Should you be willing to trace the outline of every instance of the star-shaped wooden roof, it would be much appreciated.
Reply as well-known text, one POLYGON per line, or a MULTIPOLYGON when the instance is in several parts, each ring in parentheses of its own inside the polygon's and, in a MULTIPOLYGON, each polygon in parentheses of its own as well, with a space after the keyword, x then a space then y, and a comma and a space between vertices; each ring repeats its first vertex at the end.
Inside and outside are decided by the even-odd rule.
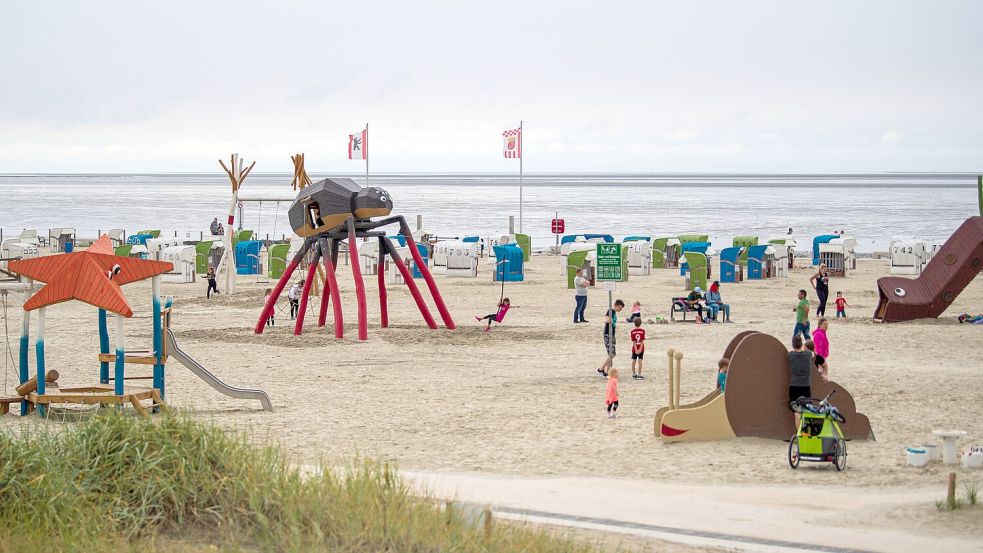
POLYGON ((109 237, 104 234, 86 250, 70 253, 8 262, 11 271, 46 284, 24 304, 24 310, 28 311, 74 299, 130 318, 133 313, 120 287, 126 284, 166 273, 173 269, 173 263, 115 256, 109 237))

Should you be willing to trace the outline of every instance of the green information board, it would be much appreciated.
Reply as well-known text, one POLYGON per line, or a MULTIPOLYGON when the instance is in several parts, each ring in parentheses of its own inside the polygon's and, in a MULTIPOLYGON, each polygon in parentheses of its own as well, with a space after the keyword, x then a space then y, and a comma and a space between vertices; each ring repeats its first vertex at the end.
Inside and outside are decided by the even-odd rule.
POLYGON ((601 281, 619 281, 623 280, 622 269, 622 244, 614 243, 597 243, 596 276, 596 280, 601 281))

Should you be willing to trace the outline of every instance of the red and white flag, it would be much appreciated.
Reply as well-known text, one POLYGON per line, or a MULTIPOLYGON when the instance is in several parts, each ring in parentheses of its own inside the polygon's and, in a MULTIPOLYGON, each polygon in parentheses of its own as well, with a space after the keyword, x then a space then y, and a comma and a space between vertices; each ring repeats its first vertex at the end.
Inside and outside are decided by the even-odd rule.
POLYGON ((368 133, 367 128, 363 130, 349 135, 348 154, 349 159, 368 159, 368 133))
POLYGON ((521 127, 503 132, 503 153, 505 158, 521 158, 522 144, 521 127))

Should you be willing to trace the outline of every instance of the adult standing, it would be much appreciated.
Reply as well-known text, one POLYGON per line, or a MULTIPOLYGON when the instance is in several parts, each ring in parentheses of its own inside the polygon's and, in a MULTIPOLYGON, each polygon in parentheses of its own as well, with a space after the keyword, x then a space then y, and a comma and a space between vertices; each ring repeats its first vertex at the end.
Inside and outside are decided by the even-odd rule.
POLYGON ((213 236, 217 235, 219 224, 217 216, 216 218, 214 218, 210 225, 210 234, 213 236))
POLYGON ((588 296, 588 289, 589 281, 583 277, 583 268, 578 268, 574 279, 575 297, 576 303, 573 318, 573 323, 584 323, 588 322, 584 317, 588 296))
MULTIPOLYGON (((804 343, 801 336, 795 335, 792 340, 792 346, 793 350, 788 353, 788 358, 790 370, 790 381, 788 398, 790 403, 794 402, 800 397, 811 398, 810 374, 813 361, 813 353, 804 349, 804 343)), ((799 425, 799 416, 796 412, 795 419, 796 429, 799 425)))
POLYGON ((825 263, 821 263, 817 272, 810 278, 810 282, 816 291, 819 302, 816 312, 816 316, 825 316, 825 309, 829 291, 829 277, 828 268, 825 263))

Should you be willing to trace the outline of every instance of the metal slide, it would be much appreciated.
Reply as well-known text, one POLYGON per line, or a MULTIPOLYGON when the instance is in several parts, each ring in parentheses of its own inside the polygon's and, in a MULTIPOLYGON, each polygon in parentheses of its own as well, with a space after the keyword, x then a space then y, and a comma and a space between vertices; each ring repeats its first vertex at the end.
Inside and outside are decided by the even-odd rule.
POLYGON ((227 385, 204 367, 196 360, 181 350, 177 343, 172 330, 165 328, 166 350, 168 354, 176 359, 197 376, 209 384, 212 388, 225 395, 239 399, 253 399, 261 401, 264 411, 273 412, 272 404, 266 392, 261 390, 238 388, 227 385))

